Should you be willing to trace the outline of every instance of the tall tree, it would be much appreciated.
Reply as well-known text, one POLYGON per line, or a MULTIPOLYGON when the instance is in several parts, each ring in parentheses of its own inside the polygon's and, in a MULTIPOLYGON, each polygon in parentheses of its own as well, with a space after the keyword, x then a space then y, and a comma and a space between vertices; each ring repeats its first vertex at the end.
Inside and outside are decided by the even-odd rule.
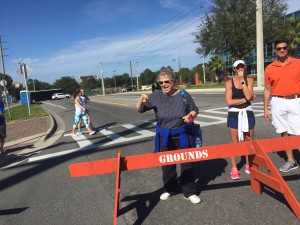
MULTIPOLYGON (((97 79, 93 76, 89 77, 91 78, 85 79, 80 83, 80 87, 86 90, 87 91, 89 91, 93 89, 96 89, 98 85, 98 83, 97 79)), ((105 83, 106 85, 106 82, 105 83)))
MULTIPOLYGON (((203 23, 198 27, 198 31, 194 34, 196 39, 195 42, 200 44, 196 51, 199 55, 218 54, 222 52, 229 52, 233 58, 240 59, 250 54, 256 43, 256 6, 254 2, 249 0, 212 0, 211 12, 206 14, 203 23)), ((284 0, 263 0, 264 38, 269 41, 277 38, 282 32, 282 26, 284 22, 283 18, 286 12, 287 4, 284 0)))
POLYGON ((10 87, 12 85, 13 81, 11 77, 7 74, 0 73, 0 80, 6 80, 7 84, 6 87, 10 87))
POLYGON ((194 76, 192 72, 189 68, 182 68, 178 71, 177 75, 180 79, 181 76, 181 81, 188 84, 193 83, 194 83, 194 76))
POLYGON ((145 69, 147 70, 144 70, 141 74, 139 78, 140 85, 149 85, 153 83, 154 83, 155 79, 156 79, 157 73, 153 72, 149 69, 145 69))
POLYGON ((29 79, 27 80, 28 88, 30 91, 37 90, 35 91, 44 90, 48 90, 52 88, 52 85, 46 82, 43 82, 36 79, 29 79))
POLYGON ((300 17, 295 18, 293 17, 286 19, 285 33, 285 37, 289 42, 289 48, 291 55, 295 55, 297 49, 300 44, 300 17))
POLYGON ((205 82, 204 81, 203 66, 203 64, 198 64, 197 66, 192 68, 191 70, 194 75, 195 75, 197 72, 200 77, 201 81, 205 82))
POLYGON ((53 85, 54 85, 55 88, 62 88, 65 93, 72 94, 75 90, 79 88, 79 85, 74 77, 66 76, 64 76, 59 79, 56 79, 53 85))

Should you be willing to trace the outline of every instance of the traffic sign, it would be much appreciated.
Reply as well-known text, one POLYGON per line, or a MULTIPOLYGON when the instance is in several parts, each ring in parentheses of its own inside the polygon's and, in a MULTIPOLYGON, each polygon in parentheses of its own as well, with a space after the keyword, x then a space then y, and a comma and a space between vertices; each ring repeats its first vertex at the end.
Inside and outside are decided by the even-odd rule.
POLYGON ((5 87, 7 85, 7 81, 5 80, 1 80, 0 83, 1 86, 5 87))
POLYGON ((23 65, 25 65, 27 74, 27 78, 33 71, 30 67, 25 64, 22 65, 22 71, 21 68, 18 68, 16 71, 17 74, 23 77, 25 76, 25 74, 23 70, 24 69, 23 65))

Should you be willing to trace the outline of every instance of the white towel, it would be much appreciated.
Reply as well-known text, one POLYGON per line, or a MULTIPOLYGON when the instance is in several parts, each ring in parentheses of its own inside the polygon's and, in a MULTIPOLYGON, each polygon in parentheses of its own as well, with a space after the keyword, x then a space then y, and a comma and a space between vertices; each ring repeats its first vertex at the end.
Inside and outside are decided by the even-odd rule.
POLYGON ((228 112, 239 112, 238 117, 238 135, 239 141, 244 141, 244 137, 243 132, 249 132, 248 118, 246 110, 247 111, 252 111, 252 107, 251 105, 246 108, 241 109, 233 107, 228 107, 228 112))

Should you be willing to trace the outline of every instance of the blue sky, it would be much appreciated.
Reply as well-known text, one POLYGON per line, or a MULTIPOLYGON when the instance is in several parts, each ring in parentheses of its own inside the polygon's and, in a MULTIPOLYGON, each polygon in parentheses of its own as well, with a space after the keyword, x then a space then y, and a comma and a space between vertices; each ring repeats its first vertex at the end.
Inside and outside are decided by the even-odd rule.
MULTIPOLYGON (((23 82, 23 78, 16 74, 21 58, 33 71, 29 78, 51 83, 63 76, 73 76, 77 79, 82 75, 100 75, 100 63, 102 63, 104 77, 110 77, 130 72, 129 62, 132 61, 133 77, 148 68, 154 71, 158 70, 163 66, 171 66, 178 70, 178 66, 191 68, 204 61, 195 51, 198 45, 193 42, 194 38, 192 34, 200 23, 210 3, 208 0, 100 0, 11 0, 0 2, 0 34, 3 42, 5 68, 5 72, 11 76, 15 82, 23 82)), ((289 8, 288 13, 300 9, 299 0, 288 0, 289 8)))

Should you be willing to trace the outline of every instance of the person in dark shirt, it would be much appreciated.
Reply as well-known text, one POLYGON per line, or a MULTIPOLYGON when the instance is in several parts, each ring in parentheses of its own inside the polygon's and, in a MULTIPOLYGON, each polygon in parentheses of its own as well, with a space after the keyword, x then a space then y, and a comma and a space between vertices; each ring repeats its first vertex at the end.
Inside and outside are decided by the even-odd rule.
MULTIPOLYGON (((184 100, 180 90, 175 88, 176 80, 175 75, 172 70, 166 69, 162 69, 157 77, 157 81, 161 87, 161 90, 152 92, 150 95, 142 94, 140 99, 137 103, 136 107, 138 112, 145 112, 153 109, 156 115, 157 122, 155 144, 155 152, 189 148, 194 147, 193 138, 191 132, 191 123, 198 114, 198 109, 189 93, 184 91, 185 100, 184 100)), ((184 198, 189 200, 195 204, 200 203, 201 199, 196 194, 196 188, 194 174, 194 163, 190 162, 181 164, 181 172, 180 181, 182 186, 184 198)), ((162 166, 163 180, 165 191, 160 197, 161 200, 167 200, 172 195, 176 194, 178 189, 176 166, 176 164, 172 165, 162 166)))
MULTIPOLYGON (((236 60, 233 65, 233 69, 236 75, 231 79, 226 80, 225 87, 226 89, 225 94, 226 102, 228 106, 228 111, 227 126, 229 129, 231 142, 236 143, 240 141, 244 141, 245 137, 249 136, 252 140, 254 132, 255 119, 251 104, 250 102, 253 98, 253 87, 254 79, 246 76, 246 63, 242 60, 236 60)), ((235 180, 241 178, 237 166, 237 157, 231 157, 232 168, 231 171, 231 179, 235 180)), ((246 165, 245 172, 249 174, 250 173, 249 168, 248 157, 246 157, 246 165)))
POLYGON ((6 124, 4 115, 5 111, 5 108, 3 103, 0 97, 0 150, 2 155, 4 152, 4 146, 6 135, 6 124))

